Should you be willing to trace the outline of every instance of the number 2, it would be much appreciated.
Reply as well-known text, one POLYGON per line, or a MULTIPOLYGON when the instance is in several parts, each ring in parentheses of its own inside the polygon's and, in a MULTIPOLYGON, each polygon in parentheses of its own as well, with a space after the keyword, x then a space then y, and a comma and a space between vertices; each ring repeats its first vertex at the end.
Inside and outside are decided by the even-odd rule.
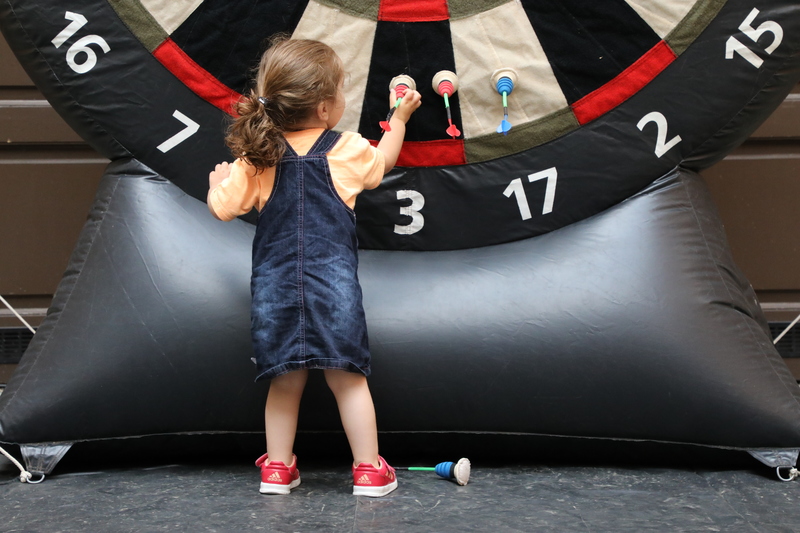
POLYGON ((657 128, 657 133, 656 144, 654 152, 659 159, 668 151, 682 140, 678 134, 668 141, 666 139, 668 126, 667 121, 662 113, 655 111, 644 116, 636 125, 641 132, 647 124, 651 122, 655 123, 657 128))

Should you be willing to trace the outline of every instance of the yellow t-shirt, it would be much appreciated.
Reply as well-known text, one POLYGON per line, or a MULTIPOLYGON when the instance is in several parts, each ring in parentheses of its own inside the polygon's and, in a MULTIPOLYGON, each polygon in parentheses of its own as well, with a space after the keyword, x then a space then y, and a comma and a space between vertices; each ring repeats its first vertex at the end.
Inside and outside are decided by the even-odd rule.
MULTIPOLYGON (((356 196, 365 189, 373 189, 380 184, 384 174, 385 166, 383 153, 356 132, 344 132, 327 156, 333 184, 339 196, 352 209, 355 205, 356 196)), ((274 166, 257 173, 255 168, 240 158, 233 163, 229 177, 222 181, 210 194, 208 200, 215 213, 223 220, 230 220, 247 213, 254 207, 260 211, 268 200, 274 187, 275 171, 274 166)), ((284 136, 295 152, 301 156, 306 155, 324 130, 320 128, 288 132, 284 136)))

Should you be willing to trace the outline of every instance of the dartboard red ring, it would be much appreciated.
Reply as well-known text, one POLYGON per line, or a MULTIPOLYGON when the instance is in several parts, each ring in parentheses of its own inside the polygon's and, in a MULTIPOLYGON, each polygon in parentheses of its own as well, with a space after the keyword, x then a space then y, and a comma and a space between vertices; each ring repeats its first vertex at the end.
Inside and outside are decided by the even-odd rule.
POLYGON ((351 73, 345 126, 375 140, 379 135, 377 123, 386 113, 385 96, 388 79, 401 72, 414 76, 423 92, 424 107, 411 122, 402 162, 379 189, 362 194, 357 205, 360 243, 367 248, 434 250, 477 247, 536 236, 586 218, 624 200, 685 159, 732 120, 775 75, 797 61, 797 22, 787 15, 788 0, 757 7, 743 0, 615 0, 600 4, 586 0, 555 1, 409 2, 272 1, 253 4, 215 0, 166 3, 74 0, 66 3, 10 1, 4 4, 3 30, 44 92, 77 131, 112 159, 130 153, 200 200, 205 198, 207 170, 217 161, 230 158, 221 139, 231 99, 246 88, 246 69, 254 64, 268 35, 280 31, 327 41, 344 58, 351 73), (453 140, 446 135, 445 107, 429 85, 434 72, 445 69, 458 72, 461 84, 451 101, 453 118, 465 134, 453 140), (492 131, 503 117, 501 100, 489 83, 493 67, 511 67, 521 74, 509 101, 509 116, 514 125, 508 137, 492 131))

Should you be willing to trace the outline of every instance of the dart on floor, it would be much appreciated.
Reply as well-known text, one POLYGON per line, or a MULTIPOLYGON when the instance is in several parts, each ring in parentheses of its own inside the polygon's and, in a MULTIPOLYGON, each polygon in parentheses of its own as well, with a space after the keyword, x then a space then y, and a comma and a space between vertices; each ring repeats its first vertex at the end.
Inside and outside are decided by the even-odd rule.
POLYGON ((453 95, 458 89, 458 77, 453 71, 443 70, 438 72, 434 75, 432 84, 435 92, 444 98, 449 126, 445 132, 454 139, 461 135, 461 131, 453 123, 449 101, 449 97, 453 95))
POLYGON ((392 131, 389 123, 395 111, 400 104, 405 93, 409 89, 416 90, 416 84, 413 78, 407 75, 400 75, 393 78, 390 82, 389 89, 395 91, 396 99, 394 106, 390 110, 385 120, 379 123, 382 131, 387 132, 392 131))
POLYGON ((467 484, 470 478, 471 464, 467 458, 462 458, 457 462, 443 462, 438 464, 434 467, 397 467, 396 470, 423 471, 433 471, 441 477, 448 480, 452 480, 463 486, 467 484))

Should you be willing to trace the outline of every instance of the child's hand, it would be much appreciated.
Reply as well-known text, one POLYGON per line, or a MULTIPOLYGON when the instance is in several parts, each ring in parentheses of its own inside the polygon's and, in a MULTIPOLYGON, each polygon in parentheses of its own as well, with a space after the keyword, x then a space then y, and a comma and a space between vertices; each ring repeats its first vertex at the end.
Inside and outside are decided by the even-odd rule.
POLYGON ((223 162, 216 165, 214 170, 209 173, 209 191, 207 197, 207 201, 208 209, 215 218, 222 220, 222 219, 215 210, 212 203, 212 193, 220 183, 226 179, 231 174, 231 165, 227 162, 223 162))
POLYGON ((230 175, 231 169, 231 165, 227 162, 223 162, 216 165, 214 170, 209 173, 209 190, 213 190, 217 186, 225 179, 230 175))
MULTIPOLYGON (((396 117, 406 123, 407 123, 413 112, 421 106, 421 94, 415 90, 407 89, 403 97, 399 106, 392 117, 396 117)), ((390 98, 391 105, 394 106, 396 99, 394 95, 394 91, 391 91, 390 98)))

